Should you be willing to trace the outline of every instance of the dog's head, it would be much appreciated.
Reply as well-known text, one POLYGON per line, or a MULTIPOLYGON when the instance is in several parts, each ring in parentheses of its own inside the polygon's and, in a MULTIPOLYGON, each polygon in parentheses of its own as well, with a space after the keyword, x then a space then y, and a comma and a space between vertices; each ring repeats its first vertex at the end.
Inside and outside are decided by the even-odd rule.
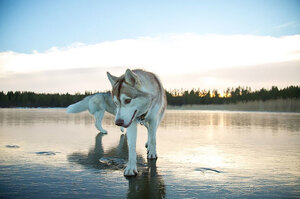
POLYGON ((112 96, 113 100, 117 107, 115 121, 115 125, 122 126, 126 128, 130 126, 131 124, 137 117, 146 112, 150 104, 149 99, 149 95, 141 89, 142 87, 141 82, 137 74, 136 74, 128 68, 123 76, 118 77, 111 75, 108 71, 107 74, 108 78, 112 86, 112 96))

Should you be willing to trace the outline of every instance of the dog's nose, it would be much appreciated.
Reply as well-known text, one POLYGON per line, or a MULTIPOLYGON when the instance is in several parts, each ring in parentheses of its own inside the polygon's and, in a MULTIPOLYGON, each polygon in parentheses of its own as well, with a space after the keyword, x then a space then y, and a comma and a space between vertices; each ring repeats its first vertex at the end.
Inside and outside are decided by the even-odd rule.
POLYGON ((123 126, 124 124, 124 120, 120 119, 117 119, 115 122, 115 124, 119 126, 123 126))

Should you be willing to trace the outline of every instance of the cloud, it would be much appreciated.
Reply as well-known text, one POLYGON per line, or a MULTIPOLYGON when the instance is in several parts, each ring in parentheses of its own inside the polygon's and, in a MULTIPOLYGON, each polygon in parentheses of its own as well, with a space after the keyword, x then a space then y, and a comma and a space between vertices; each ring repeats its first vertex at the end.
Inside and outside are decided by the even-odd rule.
POLYGON ((278 38, 261 36, 241 35, 226 36, 222 35, 209 35, 183 34, 181 35, 169 35, 158 37, 142 37, 135 39, 126 39, 101 43, 92 45, 77 44, 61 49, 54 47, 45 52, 34 52, 30 54, 26 54, 13 52, 4 52, 0 53, 0 64, 2 69, 2 73, 17 72, 28 72, 58 69, 85 68, 100 67, 121 66, 144 67, 158 69, 164 68, 182 72, 182 68, 193 70, 203 70, 227 67, 279 62, 294 60, 300 58, 299 54, 292 53, 300 50, 300 35, 281 37, 278 38))
MULTIPOLYGON (((225 90, 228 88, 240 86, 249 86, 253 89, 259 89, 263 87, 270 88, 274 85, 282 88, 291 85, 299 85, 300 64, 300 60, 288 62, 265 64, 241 67, 223 68, 200 72, 190 72, 179 74, 158 74, 163 83, 165 88, 168 90, 176 88, 178 89, 182 88, 187 89, 197 88, 204 89, 219 89, 220 91, 225 90)), ((106 76, 106 70, 118 76, 122 74, 126 69, 126 67, 106 67, 104 68, 86 68, 57 70, 53 70, 23 74, 13 74, 5 78, 0 78, 0 90, 4 91, 17 90, 26 91, 60 93, 72 93, 90 91, 101 91, 110 90, 111 86, 106 76)))
POLYGON ((21 73, 16 74, 12 74, 8 77, 0 78, 0 90, 7 92, 8 91, 32 91, 41 93, 45 92, 56 93, 65 93, 67 92, 72 93, 90 91, 94 92, 97 91, 101 91, 110 90, 111 86, 108 80, 107 81, 106 71, 110 71, 114 74, 120 74, 127 68, 117 67, 110 68, 87 68, 56 70, 42 71, 23 74, 21 73))
MULTIPOLYGON (((175 34, 152 37, 141 37, 134 39, 125 39, 114 41, 109 41, 91 45, 77 44, 64 48, 53 47, 45 52, 34 52, 30 54, 11 52, 0 52, 0 79, 2 90, 13 88, 19 91, 18 87, 33 90, 38 87, 47 91, 55 84, 58 90, 74 89, 78 91, 87 90, 94 90, 94 85, 98 86, 96 90, 108 89, 110 87, 101 85, 102 79, 106 79, 105 72, 113 70, 118 76, 127 68, 141 68, 155 72, 161 76, 168 88, 184 87, 189 88, 199 85, 205 85, 205 87, 215 87, 222 86, 221 80, 240 85, 247 78, 247 74, 239 74, 244 69, 251 73, 251 69, 257 70, 261 68, 260 73, 273 72, 272 68, 278 63, 297 63, 290 71, 294 71, 299 68, 300 52, 300 35, 277 37, 245 35, 201 35, 188 33, 186 34, 175 34), (197 74, 197 78, 188 79, 192 74, 197 74), (222 71, 214 75, 210 75, 215 71, 222 71), (228 71, 234 75, 228 76, 228 71)), ((258 80, 256 75, 251 75, 252 83, 264 80, 258 80)), ((282 79, 289 77, 278 77, 278 83, 282 79)), ((284 71, 284 65, 277 70, 284 71)))
POLYGON ((242 86, 249 86, 254 90, 263 88, 270 88, 273 86, 278 86, 281 88, 286 87, 292 85, 299 85, 300 63, 300 59, 295 61, 284 62, 278 63, 273 63, 254 65, 242 67, 237 67, 217 69, 209 71, 198 73, 192 73, 180 75, 172 76, 163 76, 162 79, 166 79, 165 88, 179 88, 214 89, 225 90, 228 88, 242 86))

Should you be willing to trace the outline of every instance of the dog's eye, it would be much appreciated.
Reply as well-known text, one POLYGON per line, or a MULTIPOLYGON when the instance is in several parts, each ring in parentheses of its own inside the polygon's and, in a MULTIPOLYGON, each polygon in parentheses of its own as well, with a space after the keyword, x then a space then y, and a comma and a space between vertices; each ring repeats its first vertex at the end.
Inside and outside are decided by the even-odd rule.
POLYGON ((131 99, 125 99, 124 102, 125 104, 129 104, 131 101, 131 99))

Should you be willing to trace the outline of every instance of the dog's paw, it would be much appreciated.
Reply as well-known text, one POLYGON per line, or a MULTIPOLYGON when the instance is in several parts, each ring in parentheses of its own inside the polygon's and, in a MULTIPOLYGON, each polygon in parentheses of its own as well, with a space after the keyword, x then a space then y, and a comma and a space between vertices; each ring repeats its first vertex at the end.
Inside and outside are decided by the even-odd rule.
POLYGON ((103 134, 107 134, 107 131, 100 126, 99 125, 95 125, 96 129, 101 133, 103 134))
POLYGON ((127 165, 127 166, 124 171, 124 176, 128 177, 132 176, 136 176, 138 174, 137 167, 136 165, 127 165))
POLYGON ((158 158, 157 155, 158 154, 152 154, 148 153, 147 158, 148 159, 156 160, 158 158))
POLYGON ((145 143, 145 148, 148 148, 148 142, 145 143))
POLYGON ((153 147, 148 147, 147 154, 147 159, 157 159, 157 156, 156 151, 157 150, 153 149, 153 147))
POLYGON ((107 131, 103 129, 99 131, 101 132, 99 133, 106 134, 107 134, 107 131))

